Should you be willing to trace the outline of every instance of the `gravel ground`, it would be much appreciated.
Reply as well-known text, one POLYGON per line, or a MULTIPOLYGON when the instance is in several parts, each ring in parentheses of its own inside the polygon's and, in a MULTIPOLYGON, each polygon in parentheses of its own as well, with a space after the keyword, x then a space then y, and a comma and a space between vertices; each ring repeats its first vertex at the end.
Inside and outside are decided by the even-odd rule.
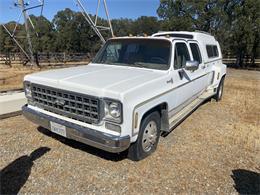
POLYGON ((39 193, 48 194, 52 193, 67 194, 81 193, 92 194, 146 194, 199 193, 222 194, 239 193, 260 194, 260 83, 260 72, 235 70, 229 70, 225 85, 224 96, 222 102, 209 101, 201 106, 171 133, 166 137, 161 137, 156 153, 146 159, 139 162, 133 162, 127 159, 125 153, 118 155, 105 152, 58 136, 29 122, 22 115, 0 121, 0 145, 1 193, 39 193))

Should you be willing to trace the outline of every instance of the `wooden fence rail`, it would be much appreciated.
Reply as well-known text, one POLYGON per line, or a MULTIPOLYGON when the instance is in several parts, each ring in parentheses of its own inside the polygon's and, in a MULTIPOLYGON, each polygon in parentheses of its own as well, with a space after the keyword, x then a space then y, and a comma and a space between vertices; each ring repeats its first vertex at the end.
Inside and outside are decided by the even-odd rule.
MULTIPOLYGON (((51 65, 72 63, 79 62, 89 62, 91 58, 92 59, 94 55, 89 53, 76 53, 56 52, 41 52, 36 54, 35 56, 38 61, 40 66, 51 65)), ((0 65, 8 65, 10 66, 18 64, 24 64, 24 65, 29 61, 20 53, 11 53, 1 54, 0 52, 0 65)), ((235 66, 236 62, 236 57, 234 56, 228 56, 223 58, 223 63, 224 63, 231 66, 235 66)), ((255 66, 259 68, 260 66, 260 59, 256 59, 255 62, 255 66)), ((251 63, 248 59, 244 59, 244 62, 247 66, 251 63)))
MULTIPOLYGON (((35 56, 36 59, 41 66, 44 65, 63 64, 65 64, 69 62, 87 62, 91 59, 92 55, 89 53, 70 53, 60 52, 62 53, 54 52, 47 52, 45 53, 37 53, 35 56)), ((28 61, 22 54, 18 53, 9 53, 5 54, 0 54, 0 65, 7 65, 11 66, 15 64, 24 64, 24 65, 28 63, 28 61)))

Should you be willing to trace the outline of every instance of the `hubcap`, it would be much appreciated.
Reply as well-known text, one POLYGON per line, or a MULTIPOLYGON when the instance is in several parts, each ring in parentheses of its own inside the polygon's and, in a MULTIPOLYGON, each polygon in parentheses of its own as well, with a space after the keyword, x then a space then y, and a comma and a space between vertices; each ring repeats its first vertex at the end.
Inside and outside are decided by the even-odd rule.
POLYGON ((154 121, 150 121, 145 128, 143 135, 142 142, 142 147, 145 152, 147 152, 151 150, 153 146, 156 142, 157 138, 157 126, 155 122, 154 121))

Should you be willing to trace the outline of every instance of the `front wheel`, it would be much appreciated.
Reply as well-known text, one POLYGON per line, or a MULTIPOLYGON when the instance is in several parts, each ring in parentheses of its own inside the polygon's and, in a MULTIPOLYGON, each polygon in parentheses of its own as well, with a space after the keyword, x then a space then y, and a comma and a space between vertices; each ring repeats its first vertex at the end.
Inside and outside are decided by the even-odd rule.
POLYGON ((156 150, 159 141, 160 133, 160 116, 158 112, 153 112, 148 115, 142 120, 141 124, 137 141, 131 145, 128 152, 128 156, 131 160, 138 161, 143 159, 148 156, 156 150))
POLYGON ((223 95, 224 83, 224 76, 221 80, 217 89, 217 92, 215 96, 214 97, 214 98, 217 102, 221 100, 223 95))

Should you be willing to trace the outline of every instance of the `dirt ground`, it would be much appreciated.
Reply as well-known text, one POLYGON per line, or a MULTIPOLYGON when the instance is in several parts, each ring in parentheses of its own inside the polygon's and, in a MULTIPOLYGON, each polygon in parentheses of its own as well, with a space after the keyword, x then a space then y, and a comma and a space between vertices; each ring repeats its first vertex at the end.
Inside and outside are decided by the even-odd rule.
POLYGON ((28 121, 22 116, 5 119, 0 121, 0 147, 1 193, 39 193, 48 194, 52 193, 67 194, 151 194, 195 193, 224 194, 236 193, 259 194, 260 190, 260 72, 229 69, 225 84, 224 95, 222 102, 210 101, 202 105, 171 133, 166 137, 161 137, 157 150, 153 155, 139 162, 132 162, 125 157, 126 153, 118 155, 105 152, 73 141, 67 140, 35 125, 28 121))

